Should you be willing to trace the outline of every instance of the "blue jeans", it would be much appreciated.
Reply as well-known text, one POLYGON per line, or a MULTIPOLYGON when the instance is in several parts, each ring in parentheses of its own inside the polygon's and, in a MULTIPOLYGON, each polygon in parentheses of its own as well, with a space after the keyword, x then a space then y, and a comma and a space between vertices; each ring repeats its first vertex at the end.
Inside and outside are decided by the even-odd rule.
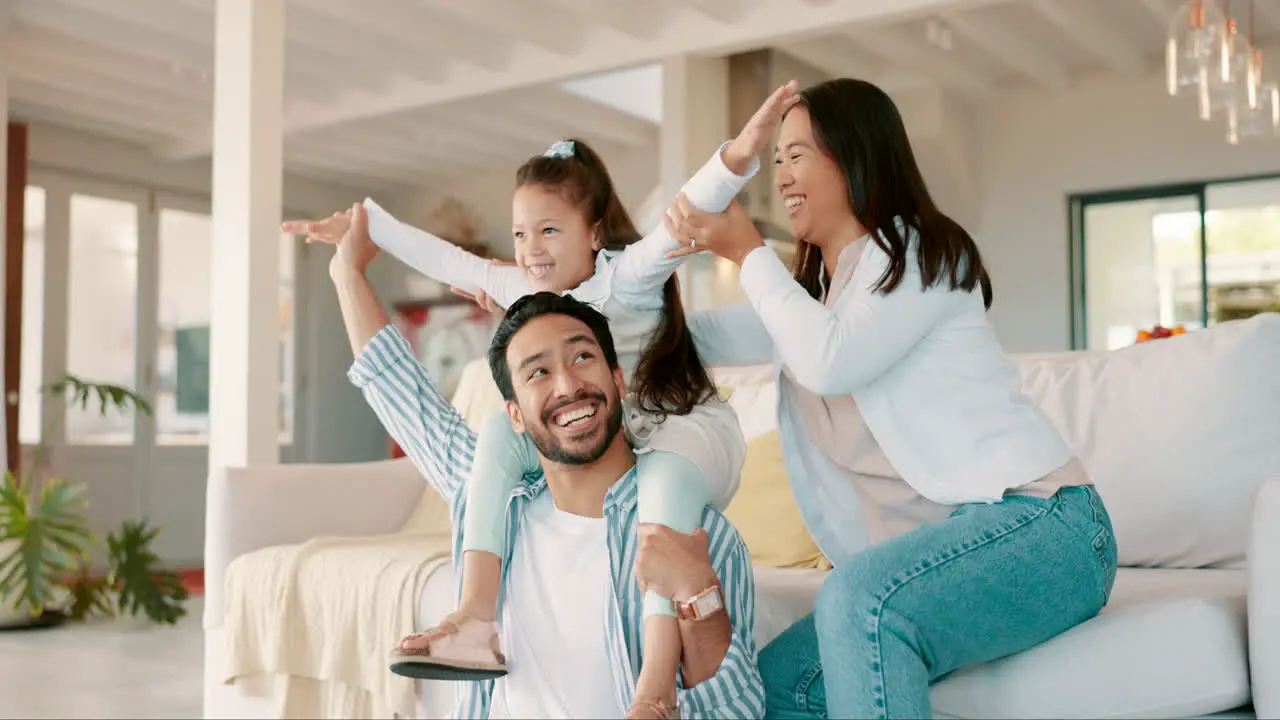
POLYGON ((1115 580, 1117 550, 1109 515, 1093 486, 1064 487, 1049 499, 1010 495, 1002 503, 961 505, 949 518, 869 548, 835 567, 820 590, 813 613, 791 626, 761 651, 760 665, 767 694, 768 718, 931 718, 929 685, 955 669, 1014 654, 1046 641, 1096 615, 1106 603, 1115 580))

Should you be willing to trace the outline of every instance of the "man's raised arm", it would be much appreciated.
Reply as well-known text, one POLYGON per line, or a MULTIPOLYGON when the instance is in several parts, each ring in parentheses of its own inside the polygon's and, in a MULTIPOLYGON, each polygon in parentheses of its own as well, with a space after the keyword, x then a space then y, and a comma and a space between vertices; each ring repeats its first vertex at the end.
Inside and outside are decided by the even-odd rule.
POLYGON ((463 484, 474 454, 475 436, 456 409, 439 393, 414 355, 408 342, 392 325, 365 274, 368 266, 379 251, 369 238, 363 206, 353 207, 353 220, 330 264, 330 272, 355 360, 348 374, 350 381, 359 388, 384 427, 428 481, 444 498, 454 512, 463 494, 463 484))

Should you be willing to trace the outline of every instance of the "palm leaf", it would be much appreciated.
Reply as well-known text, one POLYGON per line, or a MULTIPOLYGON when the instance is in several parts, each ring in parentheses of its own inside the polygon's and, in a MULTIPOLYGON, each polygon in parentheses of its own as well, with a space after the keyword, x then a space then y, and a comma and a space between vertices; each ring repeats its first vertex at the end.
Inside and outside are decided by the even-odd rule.
POLYGON ((56 479, 46 482, 34 500, 21 489, 12 473, 6 472, 0 487, 0 540, 16 541, 14 549, 0 561, 0 603, 26 609, 33 615, 44 613, 60 586, 60 580, 80 568, 92 539, 84 513, 86 506, 83 486, 56 479))
POLYGON ((113 608, 108 577, 90 575, 88 566, 83 564, 79 572, 69 585, 72 601, 69 613, 70 618, 77 621, 82 621, 95 616, 104 616, 113 614, 113 608))
POLYGON ((109 534, 107 541, 111 569, 110 586, 116 590, 119 611, 129 615, 143 613, 153 621, 163 624, 174 624, 186 614, 185 602, 189 594, 177 574, 162 567, 160 560, 150 546, 161 530, 144 522, 126 521, 119 532, 109 534))

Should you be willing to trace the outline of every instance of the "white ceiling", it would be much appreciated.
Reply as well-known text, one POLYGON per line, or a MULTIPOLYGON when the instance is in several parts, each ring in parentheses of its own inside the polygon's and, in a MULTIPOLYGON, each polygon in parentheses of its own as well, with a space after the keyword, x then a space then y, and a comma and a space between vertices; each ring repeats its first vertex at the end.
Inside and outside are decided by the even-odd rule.
MULTIPOLYGON (((287 0, 286 168, 300 175, 412 187, 497 168, 509 167, 562 136, 579 135, 610 149, 653 147, 657 143, 661 84, 652 63, 683 52, 725 53, 773 46, 831 74, 861 76, 892 88, 928 84, 983 102, 1014 85, 1061 90, 1089 73, 1151 74, 1158 67, 1176 0, 362 0, 287 0), (931 43, 939 34, 950 35, 950 50, 931 43)), ((207 156, 210 142, 215 0, 13 0, 7 47, 11 112, 17 119, 83 129, 138 143, 176 161, 207 156)), ((1280 0, 1257 0, 1258 42, 1280 38, 1280 0)))

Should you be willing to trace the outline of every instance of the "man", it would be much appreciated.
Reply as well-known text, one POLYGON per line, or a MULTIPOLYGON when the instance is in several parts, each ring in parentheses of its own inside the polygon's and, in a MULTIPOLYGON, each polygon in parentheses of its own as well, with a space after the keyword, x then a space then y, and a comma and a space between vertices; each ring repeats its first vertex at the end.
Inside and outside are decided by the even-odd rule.
MULTIPOLYGON (((705 510, 702 530, 689 537, 660 526, 637 527, 635 457, 621 429, 624 383, 605 317, 571 298, 543 293, 514 304, 496 332, 490 360, 517 429, 530 434, 539 450, 542 475, 524 478, 510 499, 504 581, 522 584, 503 594, 503 627, 520 629, 505 650, 511 658, 509 673, 497 680, 463 683, 454 717, 619 717, 629 709, 655 718, 673 715, 671 706, 633 697, 641 655, 641 585, 672 598, 710 598, 721 601, 684 607, 681 629, 684 650, 677 708, 684 717, 762 718, 764 694, 754 644, 754 586, 749 554, 737 531, 714 508, 705 510), (570 406, 596 409, 590 421, 566 428, 550 419, 570 406), (564 533, 579 533, 581 543, 563 542, 564 533), (572 568, 566 568, 560 554, 571 554, 572 568), (532 548, 554 547, 556 552, 533 553, 532 548)), ((407 342, 392 325, 364 274, 378 250, 368 237, 363 206, 358 206, 329 266, 355 358, 349 374, 387 430, 450 506, 454 530, 454 568, 461 568, 460 532, 465 514, 465 481, 471 465, 476 436, 430 382, 407 342)))

